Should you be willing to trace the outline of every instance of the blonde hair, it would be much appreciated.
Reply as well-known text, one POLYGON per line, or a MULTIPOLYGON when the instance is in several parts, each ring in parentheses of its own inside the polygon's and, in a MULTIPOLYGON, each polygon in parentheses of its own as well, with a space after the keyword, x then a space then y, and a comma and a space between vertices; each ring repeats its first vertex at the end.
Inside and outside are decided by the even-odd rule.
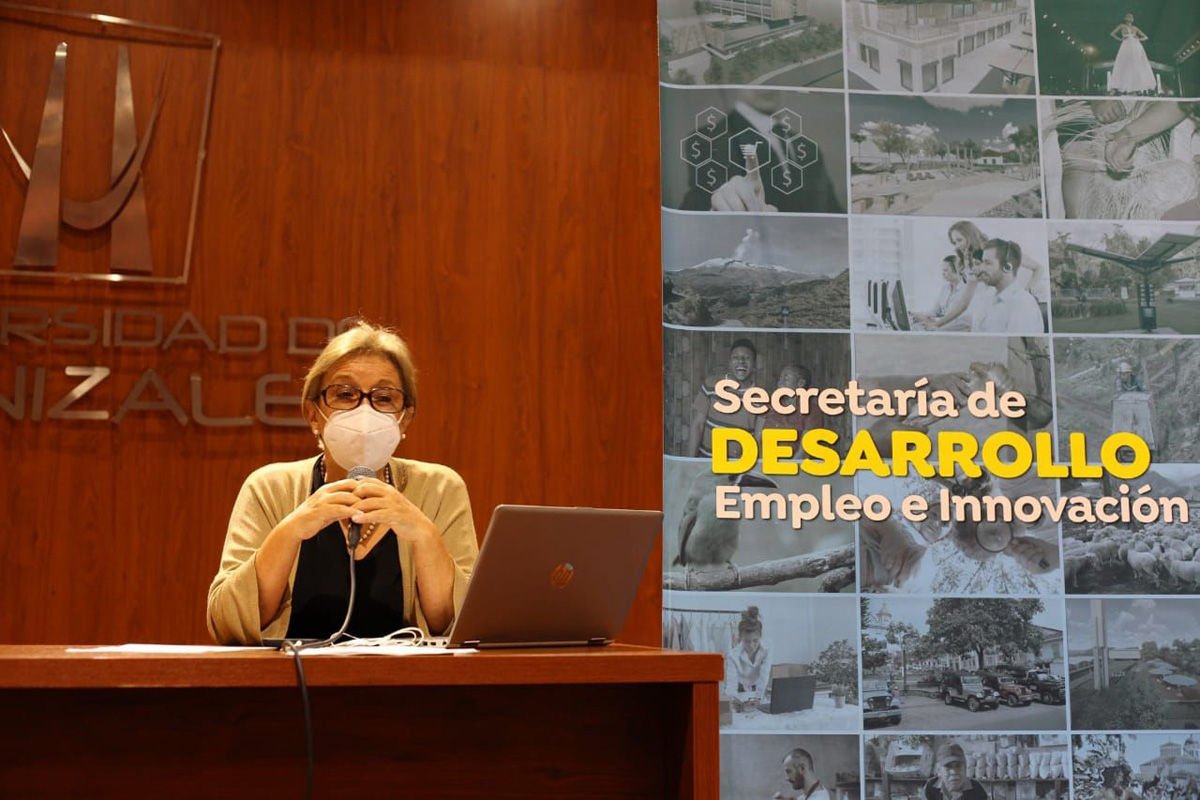
POLYGON ((755 633, 762 633, 763 628, 759 613, 758 606, 749 606, 746 610, 742 612, 738 627, 739 636, 753 635, 755 633))
POLYGON ((375 355, 385 357, 393 363, 399 375, 404 396, 405 407, 415 413, 417 404, 417 373, 407 344, 398 334, 386 328, 359 321, 355 326, 331 338, 309 369, 303 387, 303 397, 308 400, 316 401, 326 374, 338 363, 351 356, 375 355))

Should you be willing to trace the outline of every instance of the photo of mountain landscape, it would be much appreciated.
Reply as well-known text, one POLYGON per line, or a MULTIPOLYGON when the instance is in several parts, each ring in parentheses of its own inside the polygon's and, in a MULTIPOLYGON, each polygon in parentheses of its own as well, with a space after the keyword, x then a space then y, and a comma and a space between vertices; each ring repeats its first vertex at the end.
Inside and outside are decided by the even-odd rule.
POLYGON ((751 217, 709 216, 663 212, 663 225, 678 234, 664 239, 663 322, 676 326, 814 329, 848 329, 850 325, 850 299, 846 220, 831 218, 760 216, 751 217))

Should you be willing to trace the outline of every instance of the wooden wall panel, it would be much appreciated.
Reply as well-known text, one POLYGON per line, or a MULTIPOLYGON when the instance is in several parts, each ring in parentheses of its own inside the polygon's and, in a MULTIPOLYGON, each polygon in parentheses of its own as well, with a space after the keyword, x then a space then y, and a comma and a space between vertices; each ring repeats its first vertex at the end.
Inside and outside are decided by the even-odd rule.
MULTIPOLYGON (((81 318, 97 321, 104 308, 154 309, 171 324, 186 310, 213 329, 220 314, 255 314, 269 319, 271 347, 259 356, 219 357, 197 344, 142 350, 39 346, 16 339, 0 346, 0 395, 10 396, 17 366, 47 366, 46 396, 55 400, 75 382, 61 374, 67 364, 109 364, 114 375, 79 406, 115 410, 145 368, 154 368, 187 410, 189 374, 203 375, 205 412, 216 415, 253 413, 255 380, 267 372, 303 375, 307 360, 284 354, 285 320, 301 316, 340 318, 359 313, 402 330, 421 367, 420 411, 400 452, 457 468, 469 485, 480 536, 497 502, 661 508, 661 360, 655 4, 651 2, 466 0, 432 3, 234 0, 72 0, 43 5, 216 33, 222 40, 191 279, 185 287, 112 286, 0 278, 0 306, 76 307, 81 318)), ((0 502, 8 533, 0 539, 0 642, 205 641, 204 606, 233 499, 244 476, 260 464, 310 455, 315 445, 303 427, 199 428, 161 412, 133 412, 118 426, 109 422, 0 419, 6 474, 0 502)), ((20 145, 32 149, 44 81, 6 63, 0 79, 0 114, 21 113, 20 145)), ((624 639, 651 644, 659 640, 660 565, 653 557, 624 639)), ((0 172, 0 258, 10 264, 22 196, 6 152, 0 172)), ((185 187, 154 186, 152 163, 146 167, 150 211, 175 204, 185 187)), ((64 257, 105 262, 93 244, 64 243, 64 257)), ((135 95, 145 109, 146 77, 135 71, 135 95)), ((88 157, 108 146, 90 144, 88 157)))

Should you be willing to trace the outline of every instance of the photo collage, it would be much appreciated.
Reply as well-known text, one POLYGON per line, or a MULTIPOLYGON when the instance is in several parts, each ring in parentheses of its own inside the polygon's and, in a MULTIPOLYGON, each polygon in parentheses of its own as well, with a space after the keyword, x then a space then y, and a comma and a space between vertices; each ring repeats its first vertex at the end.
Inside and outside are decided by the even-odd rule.
POLYGON ((666 648, 722 654, 726 669, 720 699, 722 798, 823 800, 1200 800, 1200 519, 1200 259, 1200 2, 1187 0, 659 0, 664 398, 663 642, 666 648), (877 521, 735 519, 717 516, 717 492, 883 495, 896 506, 905 496, 1099 498, 1123 491, 1115 478, 834 476, 769 474, 761 462, 734 475, 713 474, 714 431, 727 427, 760 444, 767 430, 833 430, 840 455, 864 427, 879 441, 894 432, 1048 435, 1061 461, 1075 432, 1087 435, 1086 461, 1099 464, 1101 443, 1113 433, 1134 433, 1147 443, 1153 463, 1128 489, 1185 499, 1191 522, 910 522, 898 513, 877 521), (718 382, 736 392, 860 387, 893 391, 922 379, 961 398, 988 383, 1024 395, 1027 413, 1018 419, 895 417, 720 410, 718 382))

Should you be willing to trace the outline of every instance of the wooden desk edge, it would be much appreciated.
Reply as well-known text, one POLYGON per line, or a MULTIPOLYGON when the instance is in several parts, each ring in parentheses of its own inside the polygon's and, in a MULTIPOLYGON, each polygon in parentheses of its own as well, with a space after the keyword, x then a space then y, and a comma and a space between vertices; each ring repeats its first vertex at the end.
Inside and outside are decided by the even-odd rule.
MULTIPOLYGON (((719 654, 677 652, 618 644, 600 648, 558 648, 494 651, 456 655, 378 656, 373 655, 309 657, 303 661, 308 685, 315 687, 671 683, 709 683, 722 680, 723 660, 719 654)), ((268 649, 233 653, 161 654, 67 652, 66 646, 17 646, 0 646, 0 689, 241 688, 291 687, 297 683, 292 656, 268 649)))

